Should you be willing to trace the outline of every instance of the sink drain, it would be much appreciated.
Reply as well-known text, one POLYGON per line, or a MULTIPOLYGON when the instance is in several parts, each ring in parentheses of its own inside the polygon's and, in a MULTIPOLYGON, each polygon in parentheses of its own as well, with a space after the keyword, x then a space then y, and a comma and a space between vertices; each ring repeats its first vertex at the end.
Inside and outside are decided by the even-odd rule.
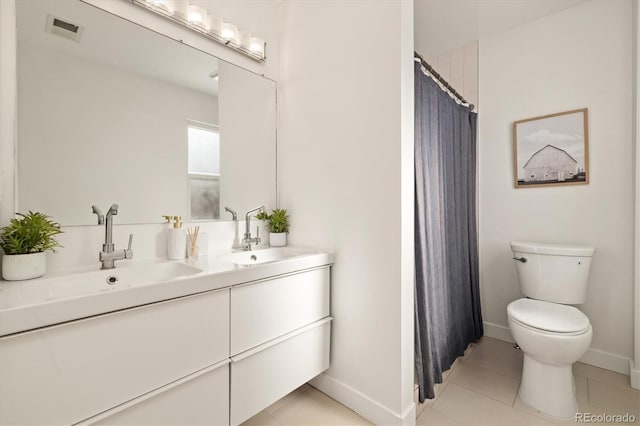
POLYGON ((118 281, 118 277, 116 276, 110 276, 106 279, 106 283, 109 285, 115 285, 118 281))
POLYGON ((253 261, 257 261, 257 256, 255 255, 251 255, 250 259, 253 261))

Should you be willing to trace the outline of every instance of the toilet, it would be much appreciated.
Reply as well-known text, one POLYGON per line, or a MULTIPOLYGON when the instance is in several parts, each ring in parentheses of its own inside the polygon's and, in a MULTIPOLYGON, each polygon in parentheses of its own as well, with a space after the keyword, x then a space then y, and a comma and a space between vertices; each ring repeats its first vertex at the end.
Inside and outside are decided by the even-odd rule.
POLYGON ((512 242, 511 247, 523 298, 511 302, 507 308, 509 328, 514 339, 524 353, 524 361, 519 396, 522 402, 550 416, 563 419, 574 418, 578 408, 572 369, 572 364, 582 357, 590 346, 592 338, 592 328, 586 315, 571 305, 585 303, 591 261, 595 248, 585 246, 520 242, 512 242))

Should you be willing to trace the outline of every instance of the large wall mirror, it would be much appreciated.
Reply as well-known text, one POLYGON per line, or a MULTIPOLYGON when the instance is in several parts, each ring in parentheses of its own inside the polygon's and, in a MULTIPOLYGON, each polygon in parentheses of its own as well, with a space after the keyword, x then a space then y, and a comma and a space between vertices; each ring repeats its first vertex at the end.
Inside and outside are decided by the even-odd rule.
POLYGON ((78 0, 17 1, 18 52, 17 56, 18 80, 17 211, 41 211, 65 225, 87 225, 97 223, 90 207, 95 204, 104 210, 114 203, 121 205, 117 223, 157 223, 164 214, 181 215, 186 220, 208 220, 225 219, 224 206, 243 212, 261 204, 276 206, 276 83, 78 0))

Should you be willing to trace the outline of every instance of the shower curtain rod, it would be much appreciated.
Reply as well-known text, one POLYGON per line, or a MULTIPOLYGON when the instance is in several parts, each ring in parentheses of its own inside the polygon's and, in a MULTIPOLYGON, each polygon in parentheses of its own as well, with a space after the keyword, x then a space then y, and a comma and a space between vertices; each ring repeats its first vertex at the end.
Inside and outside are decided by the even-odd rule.
POLYGON ((460 102, 469 106, 471 112, 474 110, 474 105, 465 100, 440 74, 435 71, 435 69, 424 60, 421 55, 414 51, 414 60, 417 59, 419 60, 421 64, 437 82, 444 86, 449 93, 460 102))

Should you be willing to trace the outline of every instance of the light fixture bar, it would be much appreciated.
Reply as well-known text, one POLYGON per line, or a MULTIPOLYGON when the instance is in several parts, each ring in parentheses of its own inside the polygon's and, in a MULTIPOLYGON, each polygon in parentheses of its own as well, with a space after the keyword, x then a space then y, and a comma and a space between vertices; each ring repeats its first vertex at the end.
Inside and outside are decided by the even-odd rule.
MULTIPOLYGON (((266 58, 266 42, 243 31, 244 35, 243 40, 249 39, 240 45, 237 34, 237 29, 234 25, 227 22, 223 23, 223 31, 219 34, 207 30, 203 22, 207 22, 207 16, 202 16, 194 22, 190 22, 188 15, 182 18, 183 13, 174 13, 172 6, 175 4, 170 0, 131 0, 132 3, 142 7, 154 13, 188 28, 189 29, 198 33, 205 37, 236 51, 241 53, 259 62, 264 62, 266 58), (233 38, 229 37, 229 33, 225 33, 224 29, 224 25, 228 25, 230 29, 236 28, 235 34, 233 38)), ((187 2, 184 0, 178 0, 180 4, 182 10, 187 2)), ((196 17, 198 13, 202 14, 204 11, 197 8, 196 17)))

